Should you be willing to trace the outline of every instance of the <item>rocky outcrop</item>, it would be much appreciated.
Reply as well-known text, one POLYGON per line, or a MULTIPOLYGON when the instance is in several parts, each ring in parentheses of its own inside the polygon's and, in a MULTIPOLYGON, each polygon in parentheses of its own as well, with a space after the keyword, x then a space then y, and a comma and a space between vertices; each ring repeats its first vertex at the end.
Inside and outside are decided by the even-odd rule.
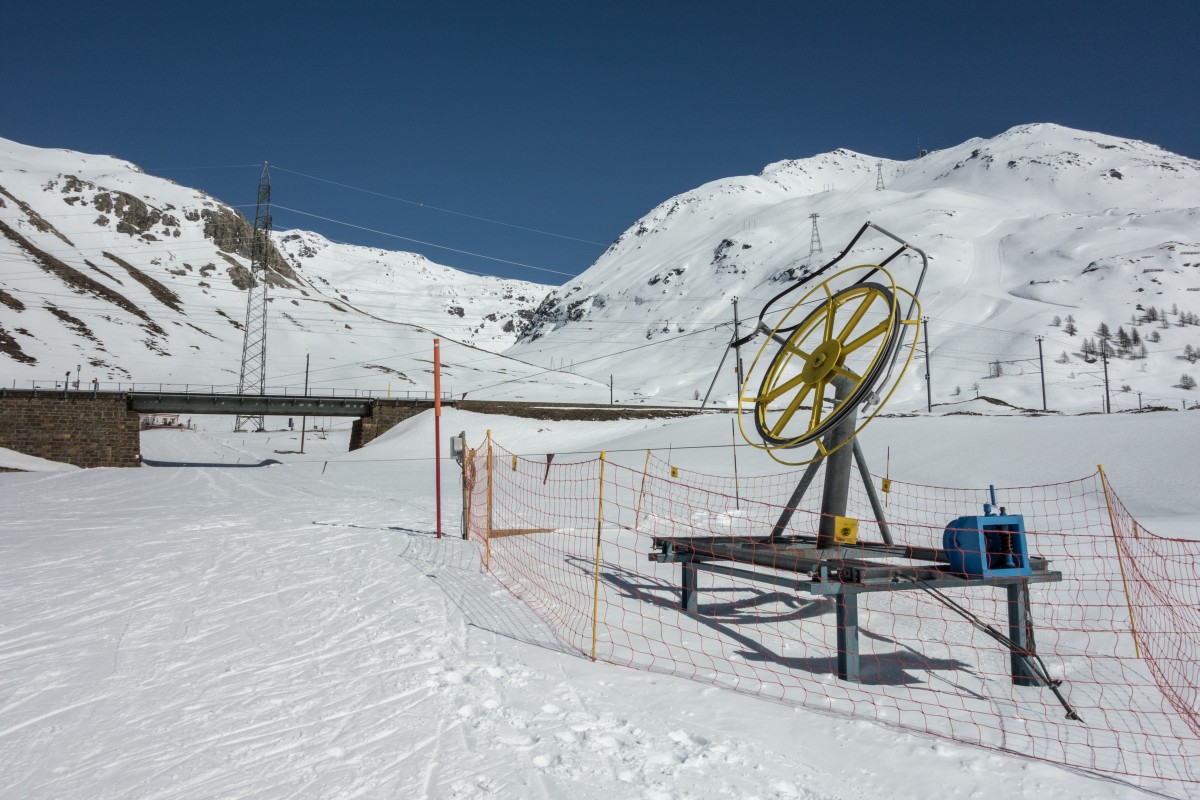
MULTIPOLYGON (((222 206, 202 209, 200 215, 204 222, 203 235, 217 245, 220 250, 241 256, 248 260, 253 258, 252 246, 254 239, 254 230, 244 216, 232 209, 222 206)), ((267 263, 270 285, 294 286, 299 280, 289 263, 281 256, 274 243, 268 240, 268 250, 267 263)), ((247 286, 237 286, 241 289, 247 286)))

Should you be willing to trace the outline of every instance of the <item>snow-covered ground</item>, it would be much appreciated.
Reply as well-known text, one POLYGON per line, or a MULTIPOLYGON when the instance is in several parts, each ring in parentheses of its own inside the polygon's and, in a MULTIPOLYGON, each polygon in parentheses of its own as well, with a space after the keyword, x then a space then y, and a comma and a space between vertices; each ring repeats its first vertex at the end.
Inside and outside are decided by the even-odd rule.
MULTIPOLYGON (((457 471, 444 460, 444 538, 434 537, 433 415, 424 413, 355 453, 346 453, 348 422, 304 439, 273 418, 266 434, 230 433, 232 419, 198 418, 199 431, 159 430, 143 433, 143 455, 156 462, 225 463, 222 467, 155 467, 0 474, 4 495, 0 544, 0 798, 573 798, 1136 797, 1144 792, 1115 780, 770 702, 667 676, 590 662, 564 650, 539 620, 480 569, 475 543, 458 539, 457 471)), ((1131 416, 898 418, 877 420, 861 438, 877 472, 890 449, 891 475, 909 481, 962 487, 1078 478, 1102 462, 1126 505, 1157 533, 1196 536, 1200 502, 1188 482, 1200 469, 1200 429, 1188 412, 1131 416)), ((686 448, 731 441, 728 417, 616 423, 542 422, 446 410, 442 436, 461 431, 476 445, 488 429, 509 450, 524 453, 671 448, 673 464, 727 473, 711 451, 686 448)), ((771 462, 743 445, 738 464, 747 475, 772 472, 771 462)), ((1197 786, 1165 786, 1168 796, 1188 796, 1197 786)))

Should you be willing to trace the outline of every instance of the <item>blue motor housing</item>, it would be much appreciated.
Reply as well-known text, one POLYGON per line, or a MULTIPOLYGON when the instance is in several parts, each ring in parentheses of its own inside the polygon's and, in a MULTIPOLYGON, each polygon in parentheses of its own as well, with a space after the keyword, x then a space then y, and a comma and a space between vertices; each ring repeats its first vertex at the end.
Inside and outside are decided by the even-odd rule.
POLYGON ((966 516, 955 519, 946 528, 943 538, 943 548, 950 565, 950 571, 961 575, 980 577, 1028 576, 1032 573, 1028 552, 1022 515, 992 515, 988 516, 966 516))

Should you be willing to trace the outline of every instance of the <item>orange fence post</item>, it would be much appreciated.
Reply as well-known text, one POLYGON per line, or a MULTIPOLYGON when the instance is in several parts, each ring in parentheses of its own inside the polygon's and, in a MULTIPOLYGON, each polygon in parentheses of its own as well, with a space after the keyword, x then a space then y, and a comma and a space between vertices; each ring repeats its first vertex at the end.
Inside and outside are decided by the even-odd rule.
POLYGON ((473 489, 473 477, 469 478, 469 471, 472 476, 474 472, 474 462, 475 452, 467 447, 465 431, 462 436, 462 500, 463 506, 462 515, 462 537, 465 541, 470 537, 470 499, 473 489))
POLYGON ((602 451, 600 455, 600 467, 596 541, 594 571, 593 621, 592 632, 591 659, 596 660, 598 617, 599 578, 601 549, 601 536, 603 521, 603 493, 606 452, 602 451))
POLYGON ((1135 656, 1140 659, 1141 657, 1136 625, 1131 597, 1129 591, 1126 573, 1124 566, 1121 548, 1106 475, 1101 464, 1097 466, 1101 479, 1110 520, 1110 524, 1113 534, 1119 568, 1128 609, 1130 620, 1130 627, 1135 650, 1135 656))
POLYGON ((485 571, 490 571, 490 544, 492 528, 493 484, 493 453, 491 432, 489 428, 487 432, 487 461, 486 465, 487 481, 487 510, 485 548, 485 571))
POLYGON ((635 511, 635 516, 634 529, 637 529, 640 517, 640 510, 643 498, 648 469, 648 465, 651 455, 651 449, 647 448, 646 455, 641 484, 635 511))

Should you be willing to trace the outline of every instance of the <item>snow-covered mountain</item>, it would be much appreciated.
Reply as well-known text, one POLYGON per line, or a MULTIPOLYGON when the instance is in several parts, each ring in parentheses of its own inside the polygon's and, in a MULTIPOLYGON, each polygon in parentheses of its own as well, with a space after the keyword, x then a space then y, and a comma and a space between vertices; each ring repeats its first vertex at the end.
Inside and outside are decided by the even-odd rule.
MULTIPOLYGON (((83 381, 237 385, 243 337, 252 231, 241 213, 206 194, 145 173, 133 164, 109 157, 35 148, 0 139, 0 346, 5 384, 52 379, 81 364, 83 381)), ((502 380, 514 370, 539 371, 490 354, 511 344, 548 287, 459 272, 416 255, 337 244, 310 232, 276 231, 269 273, 269 385, 302 384, 305 354, 312 353, 316 386, 428 390, 433 336, 445 338, 449 382, 458 370, 502 380), (471 367, 456 368, 456 361, 472 361, 471 367)))
MULTIPOLYGON (((741 319, 754 318, 762 304, 804 271, 831 259, 868 219, 930 253, 931 267, 921 297, 929 331, 934 402, 965 400, 977 391, 1028 407, 1041 408, 1037 336, 1043 336, 1047 390, 1051 409, 1101 410, 1103 375, 1085 340, 1099 348, 1095 332, 1103 322, 1111 335, 1109 372, 1114 408, 1137 408, 1139 399, 1176 406, 1193 394, 1177 385, 1193 366, 1184 353, 1200 346, 1200 231, 1200 163, 1141 142, 1040 123, 1014 128, 989 140, 977 139, 906 162, 883 160, 844 150, 769 165, 759 174, 715 181, 665 201, 633 224, 590 269, 545 298, 521 342, 509 352, 533 360, 570 350, 583 340, 602 337, 611 352, 642 349, 591 363, 594 373, 633 377, 652 396, 687 398, 706 390, 731 331, 728 327, 707 333, 703 328, 732 320, 731 298, 738 297, 741 319), (814 251, 812 214, 816 214, 821 250, 814 251)), ((912 369, 892 403, 913 408, 925 406, 924 369, 912 369)), ((867 236, 843 264, 874 263, 895 246, 888 240, 867 236)), ((893 270, 899 283, 913 286, 918 266, 900 261, 893 270)), ((722 377, 713 397, 732 403, 734 380, 722 377)))
MULTIPOLYGON (((277 231, 272 266, 269 384, 298 385, 306 352, 313 355, 314 385, 429 391, 431 338, 441 336, 448 388, 479 396, 607 402, 611 374, 617 400, 689 403, 708 390, 730 337, 735 296, 743 324, 753 321, 764 302, 837 253, 868 219, 928 252, 932 262, 920 299, 928 330, 933 403, 954 404, 985 394, 1022 407, 1040 408, 1039 340, 1050 409, 1101 411, 1105 365, 1096 356, 1101 325, 1109 334, 1108 374, 1114 410, 1196 401, 1186 386, 1200 354, 1200 163, 1146 143, 1037 123, 905 161, 886 160, 844 150, 770 164, 757 175, 717 180, 665 201, 630 226, 586 272, 559 288, 467 275, 415 255, 344 245, 304 231, 277 231)), ((147 175, 133 165, 107 157, 33 148, 0 140, 0 381, 52 378, 83 362, 84 380, 236 384, 245 312, 249 227, 238 212, 201 192, 147 175)), ((891 410, 917 410, 926 404, 921 354, 892 399, 891 410)), ((874 263, 893 248, 889 240, 867 235, 844 264, 874 263)), ((712 402, 729 407, 737 389, 731 371, 716 381, 712 402)), ((900 285, 914 286, 918 264, 901 258, 891 266, 900 285)))

